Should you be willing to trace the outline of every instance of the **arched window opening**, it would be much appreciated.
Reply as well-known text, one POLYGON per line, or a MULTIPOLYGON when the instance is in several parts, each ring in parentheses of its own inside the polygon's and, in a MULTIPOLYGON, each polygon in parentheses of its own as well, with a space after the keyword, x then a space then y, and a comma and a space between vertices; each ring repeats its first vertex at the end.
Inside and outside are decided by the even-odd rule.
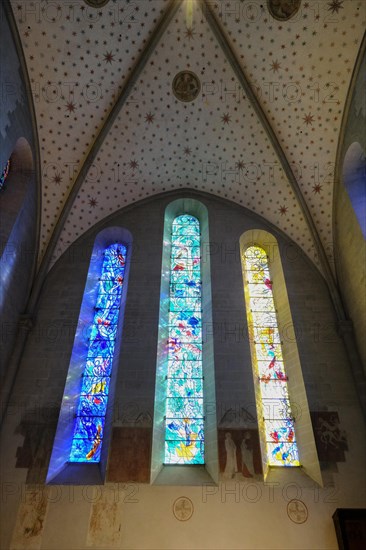
MULTIPOLYGON (((6 319, 10 326, 16 326, 19 320, 19 315, 25 311, 36 267, 36 254, 38 227, 38 194, 36 177, 34 168, 32 147, 23 136, 17 140, 8 160, 4 157, 0 164, 0 315, 2 319, 6 319), (11 290, 15 280, 17 283, 17 293, 11 290)), ((1 377, 7 376, 9 361, 12 353, 17 331, 11 331, 0 343, 0 353, 2 360, 1 377)))
POLYGON ((100 232, 96 237, 87 270, 85 284, 71 353, 47 478, 48 483, 100 484, 104 481, 107 469, 109 444, 111 439, 114 411, 114 403, 118 366, 122 341, 122 331, 132 244, 131 234, 126 229, 119 227, 108 227, 100 232))
POLYGON ((216 411, 211 405, 216 400, 212 311, 211 270, 211 258, 208 250, 210 241, 208 211, 203 203, 191 197, 175 199, 166 206, 164 220, 157 355, 154 408, 153 437, 151 459, 151 482, 158 485, 177 484, 197 485, 219 479, 216 411))
POLYGON ((183 214, 175 218, 172 224, 171 240, 172 244, 171 255, 169 293, 168 348, 168 357, 166 403, 165 464, 204 464, 204 420, 203 397, 202 348, 201 251, 200 223, 194 216, 183 214))
POLYGON ((82 378, 80 395, 74 427, 74 432, 69 462, 99 462, 102 445, 105 420, 116 337, 126 261, 126 247, 119 243, 108 246, 105 250, 94 310, 94 316, 92 324, 85 366, 82 378))
POLYGON ((33 163, 33 156, 31 147, 25 138, 19 138, 9 158, 4 164, 0 166, 0 215, 1 219, 0 230, 0 256, 2 256, 7 245, 9 249, 6 255, 9 259, 12 255, 11 250, 13 250, 24 240, 24 236, 19 236, 19 231, 24 230, 29 236, 30 224, 28 217, 30 208, 34 206, 34 194, 35 177, 33 163), (28 218, 25 220, 21 218, 28 218))
POLYGON ((292 414, 288 390, 287 377, 283 359, 282 348, 272 290, 273 284, 269 269, 267 255, 261 247, 251 246, 244 251, 244 261, 247 308, 247 313, 251 342, 252 359, 255 376, 258 381, 260 397, 257 401, 258 415, 266 450, 268 466, 300 466, 299 456, 295 433, 294 420, 292 414))
POLYGON ((358 142, 354 142, 349 147, 345 155, 343 166, 343 176, 344 184, 351 202, 354 211, 361 229, 363 236, 366 237, 366 155, 360 144, 358 142))

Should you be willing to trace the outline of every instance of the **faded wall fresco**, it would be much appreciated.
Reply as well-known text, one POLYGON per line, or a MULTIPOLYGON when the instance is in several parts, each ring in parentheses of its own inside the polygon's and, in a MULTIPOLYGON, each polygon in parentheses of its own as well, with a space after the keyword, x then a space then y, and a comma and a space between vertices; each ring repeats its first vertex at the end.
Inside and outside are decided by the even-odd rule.
POLYGON ((122 501, 117 491, 112 488, 104 487, 99 487, 94 489, 96 500, 92 503, 87 540, 87 547, 96 548, 116 548, 120 546, 121 531, 122 525, 122 510, 121 512, 122 501))
POLYGON ((24 497, 19 507, 16 523, 10 548, 10 550, 39 550, 41 546, 43 529, 48 505, 48 491, 45 486, 40 489, 30 490, 24 492, 24 497))
POLYGON ((254 478, 262 475, 262 468, 258 430, 250 429, 218 429, 218 436, 219 456, 220 472, 224 479, 230 479, 243 480, 243 478, 254 478))
POLYGON ((334 411, 323 411, 319 412, 312 412, 311 415, 318 456, 320 462, 345 462, 346 458, 345 451, 348 451, 348 446, 346 433, 341 427, 338 413, 334 411))

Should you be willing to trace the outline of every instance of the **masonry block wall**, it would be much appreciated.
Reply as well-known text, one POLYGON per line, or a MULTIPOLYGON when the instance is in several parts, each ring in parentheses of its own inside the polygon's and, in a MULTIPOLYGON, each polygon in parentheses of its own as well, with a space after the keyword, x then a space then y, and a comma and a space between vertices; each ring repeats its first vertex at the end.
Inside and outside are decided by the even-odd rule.
POLYGON ((111 548, 182 548, 182 536, 186 548, 273 548, 273 533, 263 529, 263 518, 280 527, 276 532, 277 548, 300 548, 309 547, 336 548, 336 539, 331 517, 336 508, 363 506, 365 448, 364 427, 343 344, 335 329, 335 315, 325 282, 319 272, 295 245, 259 217, 236 205, 204 194, 183 192, 159 196, 124 209, 90 230, 63 254, 50 271, 42 292, 35 325, 28 339, 4 428, 4 510, 1 548, 21 548, 26 536, 23 520, 32 501, 42 526, 34 536, 39 548, 46 550, 91 547, 90 537, 103 536, 111 548), (213 326, 204 328, 214 334, 217 429, 256 428, 255 396, 246 318, 239 246, 240 235, 251 229, 262 229, 273 234, 278 242, 294 326, 280 327, 283 340, 296 337, 310 411, 327 419, 338 418, 340 423, 330 427, 330 436, 342 438, 343 446, 335 455, 328 446, 320 459, 325 487, 321 488, 304 474, 287 468, 275 475, 269 487, 258 474, 249 481, 237 478, 206 486, 153 486, 148 479, 127 478, 119 484, 118 469, 126 467, 125 456, 137 460, 151 445, 157 348, 164 212, 170 201, 186 196, 200 201, 208 208, 210 243, 203 243, 203 255, 210 252, 213 326), (115 395, 114 429, 117 435, 110 448, 108 483, 105 487, 45 486, 46 476, 93 244, 98 231, 110 226, 122 226, 134 236, 124 324, 115 395), (195 504, 192 520, 180 523, 172 514, 172 503, 183 494, 195 504), (299 526, 286 515, 288 502, 295 497, 307 504, 308 520, 299 526), (91 519, 98 509, 101 515, 99 536, 91 519), (141 428, 141 438, 128 436, 128 428, 141 428), (103 520, 106 509, 109 517, 103 520))

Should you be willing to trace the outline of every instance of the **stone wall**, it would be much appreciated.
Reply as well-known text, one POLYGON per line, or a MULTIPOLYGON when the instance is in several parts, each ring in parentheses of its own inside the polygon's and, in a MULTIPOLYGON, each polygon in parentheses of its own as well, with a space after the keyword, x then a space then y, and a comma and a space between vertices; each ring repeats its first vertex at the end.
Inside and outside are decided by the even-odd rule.
POLYGON ((300 249, 263 220, 241 207, 205 194, 183 192, 159 196, 124 209, 90 230, 64 253, 49 273, 41 295, 36 322, 28 340, 5 423, 2 446, 4 450, 2 548, 41 548, 45 550, 84 548, 262 548, 337 548, 332 516, 336 508, 362 506, 364 502, 365 433, 361 415, 343 344, 335 329, 335 315, 324 279, 300 249), (253 377, 245 311, 239 240, 244 232, 257 229, 272 233, 278 242, 294 326, 280 327, 283 340, 293 340, 295 332, 310 411, 315 418, 316 436, 324 485, 323 489, 300 470, 287 468, 273 471, 265 484, 258 468, 253 469, 251 478, 238 472, 231 480, 221 476, 218 484, 203 482, 159 486, 148 483, 148 477, 128 466, 134 456, 146 468, 139 456, 150 451, 153 421, 164 216, 167 205, 175 199, 190 196, 198 200, 208 209, 210 243, 203 243, 203 255, 210 252, 213 327, 204 328, 214 332, 214 350, 217 428, 237 434, 245 428, 254 433, 257 428, 253 377), (110 226, 122 226, 132 234, 133 242, 124 324, 115 392, 113 435, 105 485, 45 485, 46 476, 92 249, 97 233, 110 226))
POLYGON ((366 80, 366 54, 362 53, 364 57, 360 59, 359 72, 355 74, 346 118, 343 122, 343 134, 339 156, 339 164, 337 168, 339 180, 335 183, 334 202, 334 229, 336 268, 340 288, 348 314, 353 323, 359 351, 365 372, 366 372, 366 344, 364 336, 366 332, 366 294, 365 290, 366 280, 366 241, 354 208, 359 209, 359 214, 365 224, 366 212, 366 134, 365 130, 366 122, 365 84, 366 80), (352 178, 352 169, 345 160, 350 150, 360 151, 361 155, 354 167, 359 166, 358 182, 359 190, 353 205, 350 195, 347 191, 347 185, 346 178, 352 178))
POLYGON ((1 358, 1 379, 5 375, 18 328, 19 315, 24 312, 32 283, 37 257, 37 245, 39 222, 39 194, 35 168, 36 150, 36 142, 30 109, 31 98, 28 94, 26 75, 22 71, 22 66, 5 11, 4 2, 0 4, 0 36, 2 57, 1 62, 1 87, 2 85, 0 128, 0 167, 1 171, 7 159, 11 159, 10 171, 4 188, 0 193, 1 240, 0 245, 0 261, 1 293, 0 306, 1 328, 0 344, 1 358))

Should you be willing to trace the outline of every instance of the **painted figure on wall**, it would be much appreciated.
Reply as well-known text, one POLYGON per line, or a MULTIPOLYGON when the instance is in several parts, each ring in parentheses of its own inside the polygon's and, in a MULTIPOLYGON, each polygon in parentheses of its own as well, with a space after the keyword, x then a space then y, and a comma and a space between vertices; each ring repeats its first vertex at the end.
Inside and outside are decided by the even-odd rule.
POLYGON ((236 445, 233 440, 230 432, 226 432, 225 437, 226 462, 224 474, 225 477, 230 478, 234 478, 236 473, 238 472, 237 459, 236 453, 237 449, 236 445))
POLYGON ((235 479, 242 480, 250 478, 254 478, 262 474, 262 461, 261 457, 258 430, 251 429, 247 428, 237 429, 226 428, 226 429, 219 428, 218 433, 219 463, 220 467, 220 471, 224 479, 235 479))
POLYGON ((253 451, 251 445, 251 435, 249 431, 245 431, 243 439, 241 443, 241 455, 242 461, 241 470, 244 477, 249 477, 249 478, 253 477, 254 466, 253 463, 253 451))
POLYGON ((320 461, 327 462, 345 462, 345 453, 348 449, 347 437, 345 432, 341 427, 339 417, 337 412, 325 411, 319 412, 312 412, 311 415, 318 455, 320 461))

